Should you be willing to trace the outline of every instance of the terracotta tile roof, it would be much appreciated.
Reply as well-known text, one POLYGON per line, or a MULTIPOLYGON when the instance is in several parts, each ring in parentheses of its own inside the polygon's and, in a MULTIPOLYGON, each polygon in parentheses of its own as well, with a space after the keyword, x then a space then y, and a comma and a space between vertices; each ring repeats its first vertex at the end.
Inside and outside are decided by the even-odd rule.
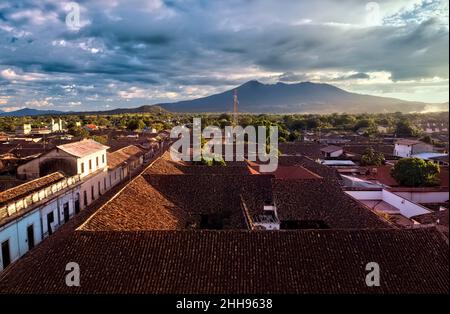
POLYGON ((339 185, 331 180, 322 179, 300 180, 290 180, 288 181, 275 179, 273 182, 273 196, 277 208, 280 221, 321 221, 330 228, 337 229, 380 228, 389 228, 389 224, 366 207, 356 200, 352 198, 342 191, 339 185))
POLYGON ((30 181, 0 193, 0 207, 10 202, 17 200, 37 191, 42 189, 55 183, 63 179, 64 179, 64 175, 60 172, 56 172, 46 176, 30 181))
POLYGON ((158 174, 192 174, 201 175, 224 174, 233 175, 231 174, 240 175, 244 175, 252 173, 248 168, 246 161, 239 162, 235 161, 227 161, 225 166, 212 166, 196 165, 191 162, 183 162, 185 161, 176 162, 171 159, 169 152, 165 152, 161 158, 156 161, 147 171, 147 173, 158 174))
POLYGON ((330 153, 335 152, 341 150, 343 150, 343 148, 338 146, 330 145, 328 146, 327 146, 323 148, 321 148, 321 152, 330 153))
POLYGON ((422 224, 434 224, 434 223, 442 225, 447 227, 450 225, 448 224, 449 218, 449 210, 447 209, 445 210, 440 210, 426 214, 419 215, 411 217, 414 220, 422 224))
POLYGON ((326 178, 337 180, 341 180, 339 173, 334 169, 325 165, 323 165, 308 157, 304 156, 279 156, 279 160, 278 162, 280 166, 301 166, 314 173, 321 177, 326 178))
MULTIPOLYGON (((274 172, 270 173, 276 177, 274 178, 287 180, 294 179, 308 179, 321 178, 320 176, 309 170, 303 167, 298 165, 286 166, 282 165, 278 165, 277 169, 274 172)), ((249 169, 252 174, 260 174, 259 165, 253 162, 249 162, 249 169)))
POLYGON ((420 143, 425 144, 425 143, 418 140, 408 139, 397 139, 399 140, 395 141, 395 144, 403 145, 407 145, 409 146, 411 145, 422 144, 420 143))
POLYGON ((254 184, 259 180, 263 180, 263 176, 209 175, 193 175, 189 174, 175 175, 163 175, 146 173, 136 178, 112 200, 102 208, 83 225, 83 230, 165 230, 198 228, 202 215, 216 215, 220 217, 224 229, 245 229, 245 224, 240 203, 240 195, 243 186, 254 184))
POLYGON ((322 148, 326 147, 326 145, 315 143, 292 142, 294 143, 279 143, 279 149, 282 154, 287 155, 301 155, 309 157, 313 159, 323 158, 323 154, 321 152, 322 148))
POLYGON ((201 215, 218 215, 222 221, 224 229, 245 229, 246 227, 241 205, 241 194, 252 216, 261 212, 265 202, 275 198, 281 220, 323 220, 332 228, 385 228, 390 227, 369 210, 345 194, 334 181, 318 179, 284 180, 272 180, 274 175, 220 175, 214 174, 194 175, 190 174, 164 175, 147 172, 134 180, 112 200, 90 218, 81 229, 90 231, 109 230, 123 231, 130 230, 159 230, 198 229, 201 215))
POLYGON ((382 144, 378 144, 373 143, 369 144, 347 144, 343 146, 346 153, 355 154, 359 157, 364 154, 365 150, 368 148, 372 148, 377 152, 383 153, 386 159, 387 158, 391 159, 393 156, 394 149, 394 145, 382 144))
POLYGON ((108 168, 110 169, 114 169, 122 165, 126 162, 130 162, 138 159, 144 154, 143 150, 138 147, 133 145, 130 145, 125 147, 111 153, 107 153, 107 158, 108 168))
POLYGON ((99 151, 108 149, 108 147, 90 139, 84 139, 84 140, 77 142, 75 142, 58 146, 57 145, 57 149, 59 149, 73 156, 78 157, 83 157, 94 153, 99 151))
POLYGON ((319 230, 275 232, 267 231, 162 231, 140 232, 90 232, 76 231, 64 241, 57 242, 50 238, 54 245, 49 249, 40 245, 0 274, 0 293, 105 293, 200 294, 325 293, 329 294, 348 293, 389 293, 393 294, 412 293, 436 293, 447 294, 449 287, 449 247, 440 233, 433 229, 392 230, 319 230), (68 287, 64 281, 66 263, 76 261, 81 269, 81 287, 68 287), (379 263, 381 270, 381 286, 369 288, 365 283, 367 272, 364 267, 370 262, 379 263))
POLYGON ((22 141, 18 143, 0 144, 0 154, 11 153, 20 158, 41 154, 49 150, 55 146, 51 144, 45 145, 42 143, 38 143, 22 141))

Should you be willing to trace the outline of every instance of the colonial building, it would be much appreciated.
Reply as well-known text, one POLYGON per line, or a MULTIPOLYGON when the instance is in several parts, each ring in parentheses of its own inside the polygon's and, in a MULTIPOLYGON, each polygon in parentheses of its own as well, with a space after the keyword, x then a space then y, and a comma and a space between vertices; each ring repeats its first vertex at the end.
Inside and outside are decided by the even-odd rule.
POLYGON ((37 179, 36 179, 0 193, 0 243, 1 247, 0 262, 0 271, 16 260, 31 249, 43 239, 52 234, 61 225, 67 222, 74 215, 80 211, 80 204, 79 199, 81 183, 80 176, 76 175, 69 177, 65 177, 61 172, 56 172, 37 179))
POLYGON ((92 140, 82 140, 82 141, 61 145, 42 155, 18 167, 17 172, 19 178, 26 179, 33 179, 44 176, 55 171, 60 171, 67 177, 78 175, 82 181, 81 192, 81 208, 85 207, 95 200, 110 187, 107 178, 107 155, 106 151, 108 147, 96 142, 92 140))
POLYGON ((139 170, 144 162, 144 151, 138 147, 133 145, 131 145, 107 154, 108 158, 108 180, 111 187, 116 185, 124 179, 129 178, 135 171, 139 170))

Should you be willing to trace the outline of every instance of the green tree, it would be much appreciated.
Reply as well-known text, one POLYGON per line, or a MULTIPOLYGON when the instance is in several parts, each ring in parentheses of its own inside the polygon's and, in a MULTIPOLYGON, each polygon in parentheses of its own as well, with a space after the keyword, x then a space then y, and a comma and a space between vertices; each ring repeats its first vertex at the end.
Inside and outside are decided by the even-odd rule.
POLYGON ((375 151, 372 147, 370 147, 366 149, 364 153, 361 157, 361 165, 366 166, 378 166, 382 164, 383 164, 385 159, 383 154, 375 151))
POLYGON ((301 133, 298 131, 291 131, 288 137, 289 142, 290 141, 295 141, 300 139, 301 137, 301 133))
POLYGON ((134 131, 137 130, 141 130, 145 128, 145 124, 143 120, 141 119, 133 119, 129 121, 127 125, 127 129, 130 130, 134 131))
POLYGON ((361 128, 368 128, 368 129, 376 127, 375 126, 375 124, 373 120, 371 119, 364 119, 357 121, 353 129, 356 131, 361 128))
POLYGON ((396 126, 396 130, 395 132, 397 136, 404 137, 414 137, 418 135, 418 131, 413 127, 409 121, 402 120, 404 121, 399 121, 396 126))
POLYGON ((430 135, 425 135, 421 140, 426 143, 431 144, 433 143, 432 139, 430 135))
POLYGON ((85 129, 81 127, 72 126, 74 127, 69 127, 68 132, 70 134, 74 136, 75 137, 84 138, 88 138, 89 136, 89 132, 85 129))
POLYGON ((417 158, 401 158, 395 165, 391 170, 391 175, 396 181, 402 185, 409 186, 430 186, 438 184, 439 180, 438 176, 440 171, 439 165, 429 161, 425 161, 421 159, 417 158))
POLYGON ((93 140, 104 145, 107 145, 108 141, 108 136, 106 135, 94 135, 90 138, 93 140))

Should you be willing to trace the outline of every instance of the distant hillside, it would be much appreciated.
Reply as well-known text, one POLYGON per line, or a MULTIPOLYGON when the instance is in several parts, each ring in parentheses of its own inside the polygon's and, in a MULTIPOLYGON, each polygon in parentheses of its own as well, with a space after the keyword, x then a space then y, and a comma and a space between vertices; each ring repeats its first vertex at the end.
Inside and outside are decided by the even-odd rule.
POLYGON ((74 114, 104 114, 111 115, 115 114, 136 113, 156 113, 167 112, 167 110, 157 105, 146 105, 135 108, 119 108, 111 110, 105 111, 101 111, 83 112, 71 113, 74 114))
MULTIPOLYGON (((405 101, 393 98, 389 98, 358 94, 345 91, 332 85, 307 82, 292 84, 279 83, 275 84, 263 84, 257 81, 250 81, 238 87, 239 112, 264 113, 331 113, 335 112, 362 113, 395 112, 399 111, 403 112, 424 111, 430 105, 425 103, 405 101)), ((233 105, 233 89, 228 91, 202 98, 158 105, 168 110, 175 112, 231 112, 233 105)), ((445 107, 441 104, 432 104, 437 106, 445 107)), ((441 110, 448 110, 448 102, 446 109, 441 110)))
POLYGON ((43 115, 58 114, 63 114, 65 113, 61 111, 51 110, 41 110, 29 108, 24 108, 15 111, 7 112, 2 112, 1 111, 0 116, 14 116, 18 117, 29 116, 43 115))
MULTIPOLYGON (((257 81, 250 81, 238 87, 239 112, 256 113, 318 113, 322 114, 331 113, 361 113, 402 112, 449 111, 449 103, 434 104, 406 101, 398 99, 351 93, 332 85, 307 82, 292 84, 279 83, 275 84, 263 84, 257 81)), ((220 93, 197 99, 153 105, 146 105, 135 108, 121 108, 104 111, 74 112, 64 112, 52 110, 42 110, 26 108, 15 111, 0 113, 0 116, 24 116, 56 114, 102 114, 107 115, 131 113, 158 113, 167 111, 174 112, 231 112, 233 107, 233 89, 220 93)))
POLYGON ((27 108, 9 112, 4 112, 0 111, 0 116, 10 116, 21 117, 26 116, 49 115, 63 115, 72 114, 76 115, 81 114, 103 114, 108 115, 130 113, 155 113, 166 112, 168 111, 159 106, 153 105, 146 105, 136 108, 119 108, 111 110, 105 111, 91 111, 75 112, 73 111, 67 112, 52 110, 42 110, 27 108))

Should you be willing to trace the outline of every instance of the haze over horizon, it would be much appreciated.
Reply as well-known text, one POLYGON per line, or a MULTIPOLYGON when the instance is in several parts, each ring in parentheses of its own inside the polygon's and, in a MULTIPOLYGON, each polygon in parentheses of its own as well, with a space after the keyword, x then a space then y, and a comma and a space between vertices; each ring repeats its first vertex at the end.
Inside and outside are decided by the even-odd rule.
POLYGON ((292 83, 307 81, 331 84, 350 92, 429 103, 448 102, 449 84, 448 67, 449 43, 448 0, 409 0, 381 1, 368 3, 355 0, 341 1, 272 1, 268 0, 252 1, 233 0, 229 1, 160 0, 140 1, 77 1, 80 8, 80 25, 70 28, 66 23, 66 16, 72 9, 67 6, 70 1, 40 0, 11 1, 0 4, 0 102, 0 111, 10 111, 25 108, 66 111, 97 111, 179 101, 198 98, 225 91, 251 80, 272 84, 277 82, 292 83))

